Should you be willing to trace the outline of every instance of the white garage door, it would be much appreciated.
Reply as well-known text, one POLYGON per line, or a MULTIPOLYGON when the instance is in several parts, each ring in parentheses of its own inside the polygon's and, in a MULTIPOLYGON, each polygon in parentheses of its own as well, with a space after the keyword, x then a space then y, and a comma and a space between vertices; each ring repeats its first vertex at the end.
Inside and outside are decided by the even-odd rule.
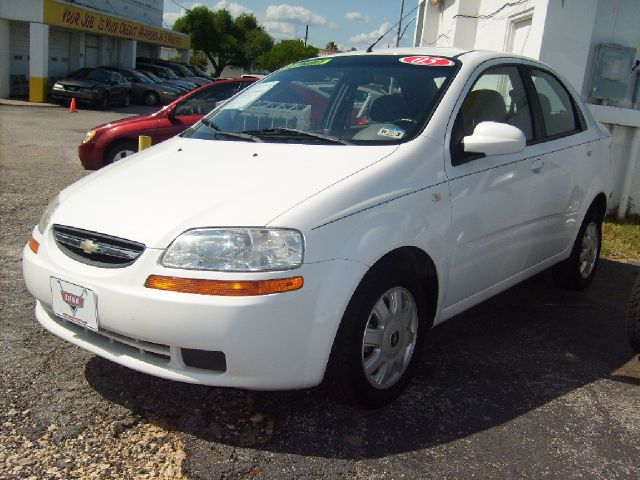
POLYGON ((137 45, 136 51, 136 55, 139 57, 146 57, 151 58, 155 57, 155 48, 148 44, 140 42, 138 42, 137 45))
POLYGON ((59 29, 51 28, 49 34, 49 61, 48 66, 50 78, 56 78, 65 77, 69 72, 70 32, 59 29))
POLYGON ((91 35, 86 35, 85 44, 85 67, 93 68, 98 66, 98 37, 91 35))
POLYGON ((10 22, 10 32, 9 36, 10 40, 10 75, 22 75, 28 78, 29 74, 29 40, 30 36, 29 31, 29 24, 21 22, 10 22))

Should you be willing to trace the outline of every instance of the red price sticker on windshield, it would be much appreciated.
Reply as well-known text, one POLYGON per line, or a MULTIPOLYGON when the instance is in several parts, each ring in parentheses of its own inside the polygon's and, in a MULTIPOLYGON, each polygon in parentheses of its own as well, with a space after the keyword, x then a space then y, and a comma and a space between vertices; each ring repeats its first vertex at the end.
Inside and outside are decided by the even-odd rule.
POLYGON ((428 56, 411 56, 407 57, 400 58, 400 62, 414 65, 423 66, 453 66, 454 62, 448 59, 440 57, 428 56))

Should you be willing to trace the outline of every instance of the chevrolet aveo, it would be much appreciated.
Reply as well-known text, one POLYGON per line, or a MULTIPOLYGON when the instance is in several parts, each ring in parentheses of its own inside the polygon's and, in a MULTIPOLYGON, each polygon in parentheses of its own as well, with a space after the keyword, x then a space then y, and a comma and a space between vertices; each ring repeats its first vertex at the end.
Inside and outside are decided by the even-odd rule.
POLYGON ((572 88, 552 69, 528 58, 485 52, 436 49, 411 49, 342 54, 291 64, 247 88, 180 135, 86 177, 62 191, 48 206, 23 253, 24 280, 36 300, 36 318, 49 331, 102 357, 145 373, 183 382, 261 390, 304 388, 324 383, 339 398, 366 407, 382 406, 400 395, 414 374, 429 328, 551 266, 560 286, 580 290, 592 280, 599 261, 602 219, 606 211, 609 134, 593 118, 572 88))

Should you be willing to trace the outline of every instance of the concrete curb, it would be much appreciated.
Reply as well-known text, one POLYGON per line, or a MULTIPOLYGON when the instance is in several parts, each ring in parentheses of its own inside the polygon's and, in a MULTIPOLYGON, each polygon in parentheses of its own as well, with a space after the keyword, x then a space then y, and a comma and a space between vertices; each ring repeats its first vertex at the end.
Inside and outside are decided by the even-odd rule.
POLYGON ((0 105, 18 106, 41 107, 58 107, 58 104, 48 103, 44 103, 24 101, 23 100, 7 99, 0 98, 0 105))

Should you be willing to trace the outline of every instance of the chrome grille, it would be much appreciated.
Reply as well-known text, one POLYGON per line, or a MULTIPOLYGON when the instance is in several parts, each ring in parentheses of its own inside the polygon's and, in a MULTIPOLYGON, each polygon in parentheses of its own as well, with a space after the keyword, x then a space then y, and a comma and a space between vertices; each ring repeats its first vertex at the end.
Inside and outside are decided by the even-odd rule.
POLYGON ((145 245, 135 242, 103 234, 65 226, 54 225, 53 232, 55 240, 61 251, 71 258, 83 263, 104 268, 120 268, 133 264, 145 249, 145 245))

